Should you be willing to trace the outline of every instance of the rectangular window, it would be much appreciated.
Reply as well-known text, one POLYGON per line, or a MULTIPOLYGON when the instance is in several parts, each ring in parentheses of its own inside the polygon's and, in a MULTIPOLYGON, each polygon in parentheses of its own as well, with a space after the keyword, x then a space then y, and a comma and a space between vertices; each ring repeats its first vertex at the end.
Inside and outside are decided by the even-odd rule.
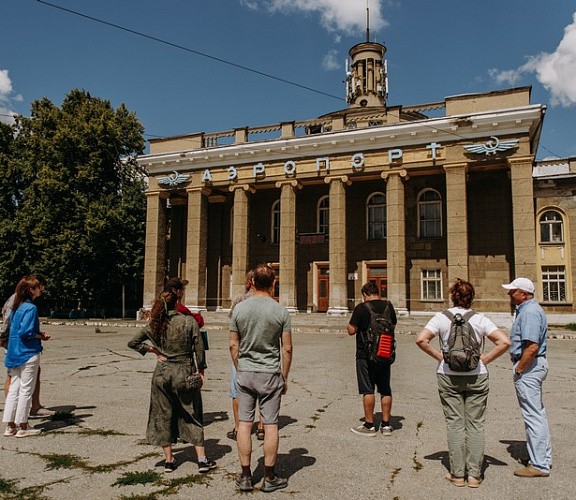
POLYGON ((543 300, 551 302, 566 302, 566 283, 565 266, 542 266, 542 273, 543 300))
POLYGON ((442 300, 442 275, 441 270, 422 270, 421 275, 421 294, 422 300, 442 300))

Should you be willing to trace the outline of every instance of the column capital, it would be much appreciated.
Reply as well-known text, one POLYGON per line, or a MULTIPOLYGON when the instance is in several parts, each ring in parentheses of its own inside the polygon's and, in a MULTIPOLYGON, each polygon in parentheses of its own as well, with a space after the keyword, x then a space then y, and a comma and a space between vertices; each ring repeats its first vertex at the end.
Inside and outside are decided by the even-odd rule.
POLYGON ((209 188, 205 186, 194 186, 192 187, 187 187, 186 189, 186 193, 189 194, 193 193, 200 192, 203 194, 208 196, 212 193, 212 189, 209 188))
POLYGON ((509 166, 513 166, 515 165, 528 163, 533 166, 534 160, 534 156, 530 155, 528 156, 518 156, 507 158, 507 162, 509 166))
POLYGON ((146 190, 145 193, 146 197, 152 197, 157 196, 164 199, 168 199, 170 195, 170 191, 152 190, 146 190))
POLYGON ((384 171, 381 173, 381 177, 386 180, 389 176, 396 175, 407 180, 409 179, 408 171, 405 169, 395 169, 397 170, 392 170, 384 171))
POLYGON ((285 180, 277 181, 275 184, 276 188, 280 188, 285 185, 289 185, 297 189, 301 189, 304 187, 303 186, 298 180, 294 179, 287 179, 285 180))
POLYGON ((442 166, 445 172, 446 171, 453 169, 464 169, 467 174, 469 167, 469 163, 467 162, 447 162, 442 165, 442 166))
POLYGON ((237 191, 235 190, 241 189, 245 191, 247 191, 253 194, 257 191, 256 190, 252 185, 248 184, 233 184, 229 186, 229 191, 232 192, 237 191))
POLYGON ((345 184, 347 185, 351 185, 352 181, 350 180, 348 175, 340 175, 336 176, 328 176, 324 178, 324 183, 329 184, 333 181, 340 181, 345 184))

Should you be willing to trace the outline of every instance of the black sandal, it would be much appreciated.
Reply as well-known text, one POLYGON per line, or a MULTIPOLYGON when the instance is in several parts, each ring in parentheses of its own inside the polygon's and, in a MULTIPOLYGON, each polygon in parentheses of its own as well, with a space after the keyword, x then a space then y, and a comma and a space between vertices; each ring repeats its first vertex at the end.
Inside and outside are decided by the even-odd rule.
POLYGON ((232 440, 236 441, 237 439, 237 432, 235 428, 233 429, 227 433, 227 437, 232 440))
POLYGON ((256 434, 257 440, 264 440, 265 434, 265 433, 264 429, 259 429, 261 428, 257 429, 256 434))

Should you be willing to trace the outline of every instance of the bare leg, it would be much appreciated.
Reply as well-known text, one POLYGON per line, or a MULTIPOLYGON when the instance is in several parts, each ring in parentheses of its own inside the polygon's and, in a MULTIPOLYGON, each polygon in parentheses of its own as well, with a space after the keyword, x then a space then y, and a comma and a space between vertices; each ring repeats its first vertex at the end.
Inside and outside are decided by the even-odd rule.
POLYGON ((392 398, 392 396, 382 396, 381 399, 382 417, 383 421, 389 422, 391 414, 392 398))
POLYGON ((8 393, 11 381, 11 376, 9 375, 6 376, 4 391, 5 393, 5 399, 8 395, 8 393))
POLYGON ((163 446, 163 450, 165 457, 165 462, 169 462, 169 463, 173 462, 172 446, 170 443, 169 445, 163 446))
POLYGON ((41 370, 39 366, 35 389, 32 395, 32 403, 31 410, 33 411, 37 411, 41 408, 40 397, 40 372, 41 370))
POLYGON ((238 431, 239 424, 238 409, 238 399, 236 398, 232 398, 232 403, 234 420, 235 424, 235 430, 238 431))
POLYGON ((374 420, 375 397, 374 394, 364 394, 363 397, 363 402, 365 422, 373 424, 374 420))
POLYGON ((268 467, 275 467, 276 462, 279 443, 278 424, 264 424, 265 431, 264 444, 263 448, 264 450, 264 465, 268 467))
POLYGON ((251 434, 252 424, 251 422, 239 422, 237 438, 238 455, 240 460, 241 466, 245 467, 249 467, 251 462, 252 444, 251 434))

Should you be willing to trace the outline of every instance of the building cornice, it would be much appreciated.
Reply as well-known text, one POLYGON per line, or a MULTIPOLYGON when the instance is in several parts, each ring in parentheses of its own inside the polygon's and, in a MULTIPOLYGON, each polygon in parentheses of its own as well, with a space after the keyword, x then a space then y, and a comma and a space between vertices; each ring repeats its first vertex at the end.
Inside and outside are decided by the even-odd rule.
POLYGON ((472 142, 495 135, 501 136, 528 135, 542 118, 545 107, 539 104, 520 107, 415 121, 386 124, 370 127, 344 130, 294 137, 241 143, 212 147, 208 147, 145 155, 138 157, 139 164, 147 169, 150 175, 154 175, 175 170, 197 170, 209 168, 249 165, 264 159, 269 162, 287 160, 295 158, 317 157, 328 153, 332 155, 347 154, 360 151, 365 152, 394 148, 420 147, 431 142, 450 144, 472 142))

